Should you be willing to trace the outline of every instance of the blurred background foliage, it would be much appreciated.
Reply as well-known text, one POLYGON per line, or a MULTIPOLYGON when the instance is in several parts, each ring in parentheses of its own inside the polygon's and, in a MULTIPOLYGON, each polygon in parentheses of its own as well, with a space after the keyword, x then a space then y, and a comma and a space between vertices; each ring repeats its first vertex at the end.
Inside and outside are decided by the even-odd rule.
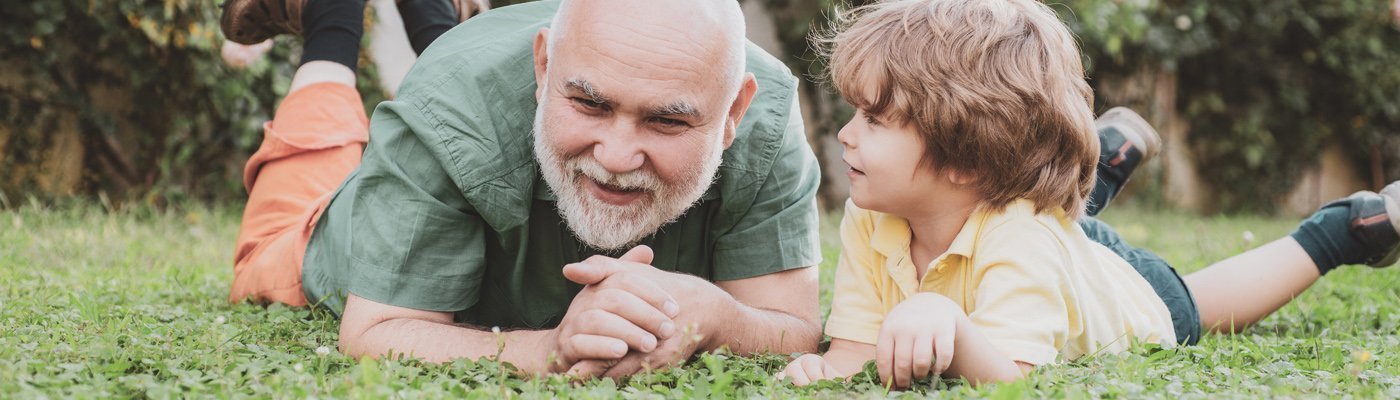
MULTIPOLYGON (((1393 0, 1240 0, 1221 2, 1201 0, 1062 0, 1051 5, 1079 37, 1099 99, 1098 112, 1117 105, 1132 105, 1169 136, 1178 136, 1190 155, 1187 164, 1210 193, 1207 210, 1273 210, 1328 145, 1338 148, 1370 187, 1400 177, 1400 40, 1393 0)), ((260 124, 269 119, 288 82, 297 59, 295 38, 282 38, 267 59, 246 69, 231 69, 221 62, 217 2, 205 0, 51 0, 6 6, 0 26, 0 200, 96 196, 121 201, 219 200, 240 198, 242 163, 260 142, 260 124)), ((822 74, 822 66, 807 42, 812 30, 827 28, 839 0, 742 0, 747 10, 762 9, 771 23, 776 49, 797 75, 812 78, 822 74)), ((828 160, 840 151, 831 138, 852 111, 823 85, 807 84, 803 89, 804 109, 813 147, 828 160)), ((362 63, 362 88, 368 108, 384 97, 373 85, 374 66, 362 63)), ((824 182, 824 204, 838 206, 845 193, 838 173, 824 182)), ((1161 198, 1163 178, 1151 178, 1141 192, 1161 198)), ((522 1, 495 1, 495 8, 522 1)))
MULTIPOLYGON (((241 70, 227 67, 219 57, 223 39, 217 22, 220 11, 215 2, 204 0, 49 0, 6 5, 0 25, 0 200, 10 202, 23 197, 50 199, 78 196, 100 196, 117 202, 135 200, 157 203, 241 197, 241 165, 261 141, 261 123, 271 118, 274 107, 289 85, 300 45, 279 42, 264 60, 241 70)), ((378 103, 372 67, 360 77, 367 104, 378 103)))

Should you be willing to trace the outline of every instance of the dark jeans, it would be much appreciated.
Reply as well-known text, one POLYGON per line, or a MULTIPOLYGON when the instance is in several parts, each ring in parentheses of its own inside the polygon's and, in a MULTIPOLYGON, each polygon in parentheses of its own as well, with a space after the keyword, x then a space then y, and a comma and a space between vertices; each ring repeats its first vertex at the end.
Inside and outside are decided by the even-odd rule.
POLYGON ((1172 266, 1160 257, 1149 251, 1131 246, 1123 241, 1120 235, 1104 222, 1092 217, 1084 217, 1077 222, 1090 239, 1107 247, 1126 260, 1146 279, 1166 305, 1171 314, 1178 344, 1196 344, 1199 340, 1202 332, 1199 313, 1195 302, 1188 288, 1172 266))

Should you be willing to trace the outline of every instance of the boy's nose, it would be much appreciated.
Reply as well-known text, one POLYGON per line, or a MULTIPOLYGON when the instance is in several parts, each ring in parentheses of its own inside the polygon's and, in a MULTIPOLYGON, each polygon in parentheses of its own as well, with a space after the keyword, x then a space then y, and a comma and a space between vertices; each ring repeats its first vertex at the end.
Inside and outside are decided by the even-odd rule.
POLYGON ((854 133, 850 132, 855 119, 854 118, 843 126, 838 132, 837 138, 839 143, 841 143, 845 148, 850 149, 855 148, 854 133))

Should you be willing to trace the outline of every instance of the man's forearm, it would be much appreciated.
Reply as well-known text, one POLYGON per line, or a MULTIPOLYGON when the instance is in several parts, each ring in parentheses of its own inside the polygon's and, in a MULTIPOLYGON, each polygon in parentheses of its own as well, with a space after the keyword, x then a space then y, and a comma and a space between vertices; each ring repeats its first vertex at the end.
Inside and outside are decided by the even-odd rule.
POLYGON ((820 324, 816 321, 811 321, 798 316, 780 311, 758 308, 745 304, 730 296, 723 296, 719 306, 714 308, 710 320, 715 321, 713 326, 706 327, 709 337, 703 338, 700 350, 709 351, 726 345, 735 354, 751 354, 765 352, 784 354, 796 352, 815 352, 821 335, 820 324))
POLYGON ((364 299, 352 294, 347 299, 345 310, 341 320, 339 344, 342 352, 350 357, 376 357, 406 355, 432 362, 444 362, 459 358, 478 359, 482 357, 496 357, 512 364, 527 373, 545 373, 548 368, 548 353, 554 346, 546 346, 553 331, 517 331, 496 333, 489 330, 475 329, 454 325, 452 313, 423 311, 391 306, 364 299))
POLYGON ((392 319, 375 324, 357 336, 341 341, 341 351, 352 357, 367 356, 376 358, 388 355, 405 355, 431 362, 445 362, 460 358, 475 360, 484 357, 496 357, 512 364, 529 374, 548 373, 547 354, 542 354, 540 343, 549 332, 524 330, 496 332, 415 319, 392 319))

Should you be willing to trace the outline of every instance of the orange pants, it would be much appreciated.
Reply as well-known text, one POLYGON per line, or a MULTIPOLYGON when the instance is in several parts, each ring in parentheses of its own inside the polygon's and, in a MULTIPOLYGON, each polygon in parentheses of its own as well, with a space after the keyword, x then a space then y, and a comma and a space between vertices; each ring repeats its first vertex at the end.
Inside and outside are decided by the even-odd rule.
POLYGON ((368 121, 359 94, 353 87, 335 83, 319 83, 306 86, 288 94, 279 106, 273 121, 264 124, 264 139, 259 149, 249 160, 244 170, 244 183, 249 195, 236 245, 233 281, 229 300, 234 303, 249 299, 261 304, 279 302, 294 306, 306 306, 301 277, 304 254, 316 221, 329 202, 334 191, 359 164, 368 135, 368 121))

